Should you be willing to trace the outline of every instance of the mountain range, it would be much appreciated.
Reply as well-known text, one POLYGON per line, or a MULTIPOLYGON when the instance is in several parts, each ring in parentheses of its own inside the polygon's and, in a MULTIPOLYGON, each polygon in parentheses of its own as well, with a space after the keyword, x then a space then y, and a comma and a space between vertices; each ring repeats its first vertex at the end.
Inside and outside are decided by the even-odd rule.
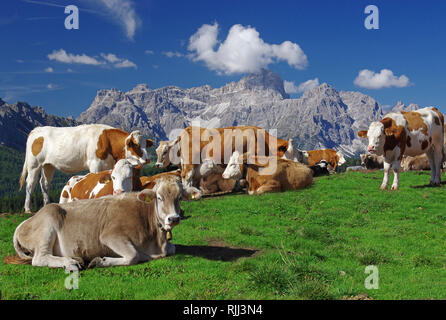
MULTIPOLYGON (((91 105, 76 120, 46 115, 40 107, 25 108, 21 102, 7 107, 18 111, 20 115, 10 119, 22 118, 24 122, 33 120, 21 129, 24 132, 33 125, 75 125, 79 123, 104 123, 130 131, 138 129, 148 136, 158 141, 172 139, 185 127, 199 120, 200 126, 209 128, 239 125, 254 125, 269 129, 277 129, 276 133, 280 138, 293 139, 295 146, 306 150, 325 148, 332 148, 340 150, 347 156, 354 156, 365 151, 366 142, 356 136, 357 131, 367 128, 371 122, 382 118, 386 112, 380 104, 371 97, 356 91, 339 91, 325 83, 304 92, 301 97, 293 99, 285 92, 283 81, 277 73, 265 69, 258 73, 247 75, 237 82, 232 82, 219 88, 213 88, 208 85, 187 89, 171 86, 151 90, 146 84, 140 84, 131 90, 126 92, 114 88, 107 90, 99 90, 91 105), (40 122, 30 115, 41 114, 40 122)), ((390 111, 415 110, 420 107, 414 103, 407 106, 400 102, 390 111)), ((15 123, 4 129, 3 111, 5 103, 0 108, 0 127, 2 132, 6 130, 17 130, 15 123)), ((0 142, 6 144, 3 133, 0 136, 0 142)))

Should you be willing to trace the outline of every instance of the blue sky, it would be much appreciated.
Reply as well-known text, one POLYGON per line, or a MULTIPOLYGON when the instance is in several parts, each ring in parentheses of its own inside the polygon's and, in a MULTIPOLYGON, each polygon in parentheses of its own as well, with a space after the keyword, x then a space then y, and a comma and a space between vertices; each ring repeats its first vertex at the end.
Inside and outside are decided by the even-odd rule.
POLYGON ((356 90, 372 96, 383 105, 394 105, 399 99, 408 104, 413 102, 423 106, 433 105, 446 112, 444 73, 446 69, 446 21, 444 17, 446 1, 388 0, 384 1, 336 0, 253 1, 249 0, 193 1, 68 0, 2 0, 0 6, 0 97, 11 104, 17 100, 44 107, 49 113, 76 117, 90 105, 98 89, 115 88, 126 91, 141 83, 147 83, 150 88, 174 85, 185 88, 208 84, 215 88, 238 79, 251 70, 265 66, 276 72, 289 83, 293 97, 298 97, 305 82, 310 86, 325 82, 340 90, 356 90), (379 30, 368 30, 364 27, 365 7, 371 3, 379 8, 379 30), (64 7, 71 4, 79 7, 79 30, 67 30, 64 26, 65 17, 64 7), (202 44, 191 47, 193 34, 202 44), (232 54, 240 54, 246 58, 246 62, 234 58, 232 54), (242 42, 244 38, 253 45, 247 49, 242 42), (281 51, 283 42, 289 43, 288 51, 281 51), (217 42, 209 36, 217 34, 217 42), (355 81, 362 70, 361 79, 355 81))

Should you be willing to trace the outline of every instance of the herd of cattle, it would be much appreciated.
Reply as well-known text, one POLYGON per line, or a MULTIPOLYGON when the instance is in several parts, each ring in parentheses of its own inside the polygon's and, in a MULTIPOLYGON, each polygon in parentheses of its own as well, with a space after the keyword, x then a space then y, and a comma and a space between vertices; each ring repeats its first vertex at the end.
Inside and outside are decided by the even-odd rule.
MULTIPOLYGON (((161 141, 156 149, 156 167, 163 168, 176 163, 180 169, 148 177, 141 175, 142 166, 149 162, 147 149, 153 146, 153 140, 145 139, 138 130, 130 133, 107 125, 93 124, 65 128, 45 127, 34 128, 28 136, 25 161, 20 179, 20 188, 26 183, 25 211, 30 213, 30 199, 39 175, 45 206, 17 227, 13 239, 16 255, 5 259, 5 263, 30 263, 34 266, 62 267, 71 270, 80 269, 87 261, 89 267, 98 266, 128 265, 172 254, 176 248, 170 241, 172 228, 178 224, 183 216, 180 206, 181 199, 198 199, 204 194, 223 193, 246 188, 249 195, 303 188, 312 184, 314 176, 330 173, 346 162, 341 153, 330 149, 306 151, 295 148, 291 140, 282 140, 255 126, 241 126, 211 129, 187 126, 173 141, 161 141), (88 170, 89 174, 71 177, 61 192, 59 204, 50 204, 49 189, 55 168, 68 174, 88 170)), ((361 156, 363 168, 385 170, 381 189, 387 189, 390 167, 394 173, 393 190, 398 189, 400 169, 407 170, 432 169, 431 184, 439 186, 445 147, 444 117, 437 109, 431 107, 409 112, 390 113, 380 121, 372 122, 368 130, 358 132, 358 136, 369 139, 367 153, 361 156)))

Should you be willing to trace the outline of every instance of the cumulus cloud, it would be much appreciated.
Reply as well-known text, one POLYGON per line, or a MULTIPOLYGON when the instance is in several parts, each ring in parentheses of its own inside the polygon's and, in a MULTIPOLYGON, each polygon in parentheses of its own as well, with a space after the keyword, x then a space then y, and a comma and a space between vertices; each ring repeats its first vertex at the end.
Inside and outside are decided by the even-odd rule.
POLYGON ((269 44, 264 42, 259 33, 255 28, 238 24, 232 26, 226 38, 223 42, 219 42, 217 38, 219 32, 217 22, 212 25, 205 24, 200 27, 195 34, 192 35, 189 40, 188 50, 192 52, 189 56, 193 61, 203 61, 209 69, 227 74, 254 72, 266 67, 270 64, 285 60, 292 67, 298 69, 304 69, 308 64, 307 57, 298 44, 289 41, 285 41, 280 44, 269 44))
POLYGON ((99 65, 103 64, 103 62, 97 60, 96 58, 88 56, 84 54, 80 55, 70 54, 72 53, 68 53, 63 49, 59 49, 61 50, 55 50, 50 54, 48 54, 48 59, 53 60, 64 63, 73 64, 99 65))
POLYGON ((47 69, 46 67, 44 71, 47 73, 53 73, 54 71, 55 70, 51 67, 48 67, 47 69))
POLYGON ((354 84, 360 87, 370 89, 379 89, 383 88, 396 87, 400 88, 409 86, 411 83, 408 77, 404 75, 399 76, 395 76, 391 70, 387 69, 382 69, 379 73, 366 69, 362 69, 359 73, 355 80, 354 79, 354 84))
POLYGON ((310 90, 318 86, 319 86, 319 82, 318 78, 314 78, 316 79, 311 79, 304 82, 296 86, 294 82, 290 81, 284 81, 284 88, 286 93, 291 94, 295 94, 302 93, 308 90, 310 90))
POLYGON ((96 3, 106 9, 107 12, 111 15, 113 20, 117 22, 124 28, 126 35, 129 39, 133 40, 136 29, 141 26, 142 22, 135 10, 133 1, 129 0, 95 0, 96 3))
POLYGON ((153 55, 154 53, 154 51, 152 50, 145 50, 145 54, 153 55))
POLYGON ((82 64, 98 66, 107 66, 115 68, 129 68, 131 67, 136 69, 137 65, 131 61, 127 59, 118 57, 112 53, 100 53, 101 60, 99 57, 93 57, 85 55, 86 54, 79 55, 68 53, 63 49, 58 50, 54 50, 51 54, 47 55, 50 60, 54 60, 62 63, 75 64, 82 64))

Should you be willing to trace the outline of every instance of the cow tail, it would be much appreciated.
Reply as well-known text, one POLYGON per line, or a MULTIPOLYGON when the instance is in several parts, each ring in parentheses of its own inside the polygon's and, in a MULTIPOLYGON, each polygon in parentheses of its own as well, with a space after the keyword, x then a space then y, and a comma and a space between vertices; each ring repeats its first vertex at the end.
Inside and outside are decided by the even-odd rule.
POLYGON ((19 191, 22 189, 26 179, 28 170, 27 165, 27 153, 25 156, 25 160, 22 171, 19 182, 20 186, 19 191))
POLYGON ((12 256, 6 256, 4 259, 4 263, 7 264, 31 264, 32 260, 32 256, 26 254, 23 249, 18 240, 17 232, 21 224, 16 228, 16 230, 14 234, 13 241, 14 247, 16 251, 16 254, 12 256))

